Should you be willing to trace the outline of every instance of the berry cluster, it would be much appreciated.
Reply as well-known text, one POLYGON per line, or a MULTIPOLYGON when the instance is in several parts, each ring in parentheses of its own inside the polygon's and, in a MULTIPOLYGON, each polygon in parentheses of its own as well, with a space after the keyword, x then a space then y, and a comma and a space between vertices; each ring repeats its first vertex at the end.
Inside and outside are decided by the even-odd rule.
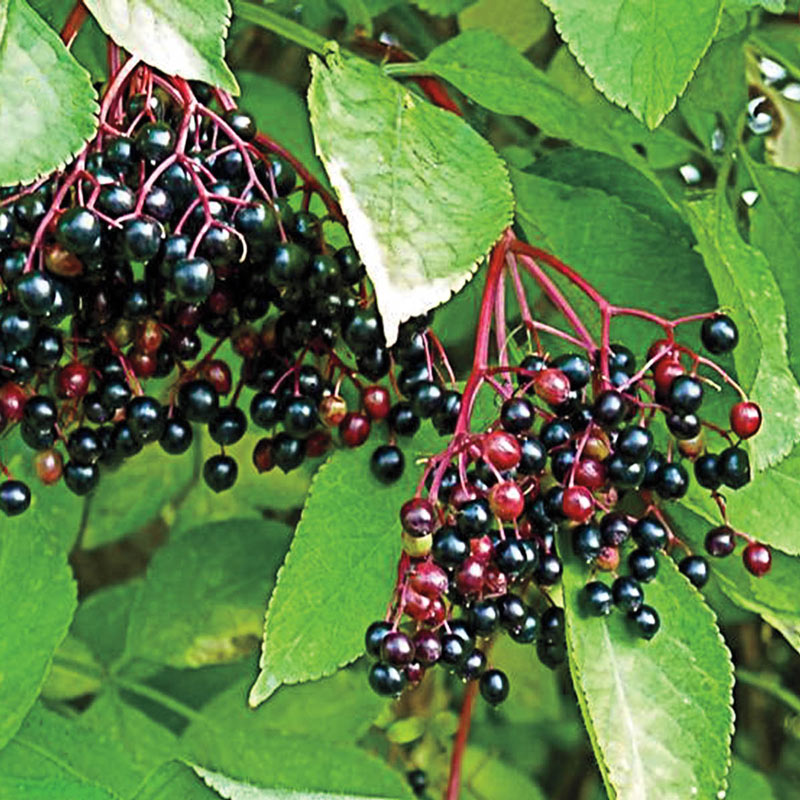
MULTIPOLYGON (((260 473, 276 466, 287 472, 330 448, 334 428, 345 446, 355 447, 367 440, 372 422, 387 419, 392 439, 415 432, 421 415, 442 414, 447 394, 433 380, 441 346, 424 319, 406 323, 399 343, 390 351, 366 286, 364 266, 346 239, 343 216, 336 202, 289 153, 257 131, 253 118, 235 106, 227 93, 162 75, 131 59, 117 66, 102 96, 99 133, 70 166, 29 186, 4 189, 0 197, 0 427, 18 429, 25 444, 35 451, 36 472, 45 485, 63 479, 70 490, 82 496, 96 488, 103 468, 113 468, 156 440, 168 454, 183 454, 193 442, 193 424, 203 425, 221 450, 204 463, 204 480, 214 492, 230 488, 237 480, 238 464, 225 450, 243 438, 250 424, 268 432, 253 449, 253 465, 260 473), (388 375, 394 358, 401 367, 400 384, 412 401, 392 404, 389 389, 376 382, 388 375), (359 407, 350 411, 340 389, 346 379, 360 394, 359 407), (240 406, 243 389, 254 391, 248 414, 240 406), (232 346, 234 362, 217 354, 224 344, 232 346)), ((372 469, 383 482, 395 481, 403 471, 403 453, 392 443, 376 449, 372 469)), ((30 504, 30 489, 2 468, 8 480, 0 486, 0 509, 13 516, 30 504)))
POLYGON ((720 366, 675 340, 675 327, 700 320, 702 345, 713 356, 730 352, 739 340, 732 318, 718 312, 669 321, 643 311, 614 308, 589 287, 604 316, 642 315, 662 326, 667 336, 652 343, 640 368, 631 349, 608 341, 608 323, 598 345, 543 272, 540 260, 575 279, 581 289, 588 286, 565 265, 509 236, 493 253, 479 322, 475 364, 459 401, 451 442, 444 452, 430 459, 418 491, 400 510, 403 548, 395 594, 385 619, 371 624, 366 635, 366 651, 376 659, 368 678, 374 691, 392 697, 419 681, 428 668, 440 663, 466 681, 478 680, 482 696, 493 705, 505 699, 510 687, 503 671, 489 667, 487 655, 494 635, 505 631, 519 644, 535 645, 539 660, 554 668, 566 655, 563 610, 552 601, 548 590, 561 579, 565 547, 589 567, 583 597, 586 613, 602 617, 616 608, 627 615, 633 633, 650 640, 661 627, 657 611, 646 603, 643 585, 656 578, 662 553, 685 551, 678 567, 698 589, 707 582, 709 566, 705 557, 693 553, 671 530, 663 505, 686 495, 692 472, 698 484, 711 492, 725 523, 709 533, 705 547, 713 557, 732 553, 737 537, 745 540, 744 565, 753 575, 764 575, 770 566, 769 549, 729 526, 721 488, 738 489, 750 481, 749 458, 741 442, 758 432, 762 414, 720 366), (497 315, 507 273, 512 278, 533 351, 514 366, 508 362, 504 315, 497 315), (532 320, 517 271, 520 264, 527 269, 576 330, 572 334, 532 320), (743 396, 730 409, 730 431, 700 416, 705 387, 713 382, 701 369, 708 368, 743 396), (500 397, 499 415, 481 432, 470 432, 470 416, 480 387, 489 387, 500 397), (541 331, 583 348, 550 357, 540 343, 541 331), (497 365, 488 364, 490 327, 497 333, 497 365), (719 453, 707 447, 707 434, 725 442, 719 453), (598 575, 611 573, 610 584, 598 575))

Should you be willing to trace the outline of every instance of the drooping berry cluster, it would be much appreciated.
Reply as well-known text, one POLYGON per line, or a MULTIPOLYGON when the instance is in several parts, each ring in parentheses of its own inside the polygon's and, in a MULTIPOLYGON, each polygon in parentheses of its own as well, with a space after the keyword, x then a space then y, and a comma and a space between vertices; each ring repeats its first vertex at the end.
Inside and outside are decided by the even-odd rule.
POLYGON ((675 340, 677 326, 701 321, 701 343, 712 356, 728 353, 736 346, 739 332, 729 316, 713 312, 668 321, 648 312, 612 306, 566 265, 508 235, 492 254, 477 332, 475 361, 460 402, 448 449, 429 460, 419 492, 400 509, 403 549, 396 590, 385 619, 371 624, 366 635, 367 652, 375 658, 368 680, 378 694, 395 696, 438 663, 467 681, 478 680, 481 694, 492 704, 504 700, 510 688, 503 671, 489 667, 487 655, 494 635, 504 631, 521 644, 535 645, 540 661, 552 667, 565 660, 564 613, 548 594, 563 574, 560 554, 570 551, 589 567, 582 597, 586 614, 604 616, 616 608, 627 615, 632 633, 649 640, 661 627, 657 610, 646 604, 643 585, 656 578, 660 559, 686 551, 678 560, 681 572, 699 589, 708 579, 709 563, 683 543, 671 529, 664 506, 686 495, 692 472, 700 486, 711 491, 725 523, 709 533, 705 546, 712 557, 730 554, 738 537, 748 542, 742 554, 746 568, 759 577, 769 569, 769 549, 728 525, 722 489, 738 489, 750 481, 749 457, 741 441, 758 433, 761 411, 716 363, 675 340), (668 336, 652 343, 640 368, 631 348, 609 342, 610 319, 625 315, 643 317, 659 325, 668 336), (547 276, 540 263, 562 272, 597 303, 605 323, 599 344, 547 276), (503 309, 506 277, 511 279, 533 351, 514 366, 507 361, 508 337, 503 309), (574 329, 569 333, 532 319, 519 275, 520 265, 527 270, 574 329), (730 408, 730 431, 700 415, 706 385, 712 384, 709 370, 743 397, 730 408), (471 432, 469 422, 479 388, 490 387, 500 398, 499 415, 480 432, 471 432), (540 333, 553 335, 574 348, 551 358, 541 345, 540 333), (491 329, 495 328, 497 364, 489 364, 491 329), (724 443, 719 452, 707 445, 707 435, 724 443), (611 573, 610 584, 598 576, 611 573))
MULTIPOLYGON (((112 78, 102 94, 99 133, 69 167, 32 185, 1 190, 0 201, 0 427, 16 430, 34 452, 37 475, 47 485, 61 480, 79 496, 96 488, 103 468, 113 468, 156 440, 168 454, 183 454, 194 441, 193 425, 203 425, 221 450, 204 463, 204 481, 216 492, 233 486, 240 467, 225 449, 242 439, 250 424, 268 432, 253 449, 253 466, 262 473, 276 466, 287 472, 330 448, 334 428, 345 446, 358 446, 368 439, 372 422, 387 419, 392 437, 411 434, 443 395, 433 365, 444 356, 425 319, 407 323, 400 342, 390 352, 364 279, 365 270, 348 239, 338 204, 292 156, 258 131, 252 117, 236 107, 226 93, 162 75, 130 58, 120 65, 118 50, 112 46, 112 78), (399 380, 413 402, 392 402, 389 389, 376 382, 388 376, 393 356, 404 369, 399 380), (341 390, 343 380, 357 388, 359 407, 350 410, 341 390), (240 407, 243 389, 254 390, 248 413, 240 407), (234 361, 218 357, 224 344, 232 345, 234 361)), ((3 469, 8 480, 0 486, 0 508, 8 514, 22 513, 30 504, 30 489, 3 469)), ((375 451, 372 471, 386 483, 403 473, 402 452, 392 443, 375 451)))

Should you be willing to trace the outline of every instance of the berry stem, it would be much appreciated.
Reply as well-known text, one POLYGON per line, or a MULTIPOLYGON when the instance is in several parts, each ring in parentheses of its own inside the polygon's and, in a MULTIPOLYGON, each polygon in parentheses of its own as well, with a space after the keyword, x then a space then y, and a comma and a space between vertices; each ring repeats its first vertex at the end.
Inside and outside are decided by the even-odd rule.
POLYGON ((60 33, 60 36, 66 47, 69 49, 80 31, 84 23, 88 17, 88 12, 82 1, 78 0, 73 7, 66 19, 60 33))
POLYGON ((445 796, 445 800, 458 800, 460 791, 462 763, 471 725, 471 719, 474 702, 478 689, 478 681, 470 681, 465 690, 459 718, 459 724, 451 759, 449 777, 445 796))

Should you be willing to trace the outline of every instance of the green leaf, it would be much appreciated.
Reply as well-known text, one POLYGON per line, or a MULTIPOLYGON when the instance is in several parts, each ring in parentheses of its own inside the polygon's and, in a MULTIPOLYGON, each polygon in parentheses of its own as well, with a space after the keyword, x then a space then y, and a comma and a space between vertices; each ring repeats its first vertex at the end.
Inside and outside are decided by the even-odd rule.
MULTIPOLYGON (((144 776, 132 763, 123 750, 99 733, 37 705, 31 711, 18 733, 0 753, 0 773, 6 781, 18 780, 42 782, 46 785, 58 783, 65 780, 79 782, 80 792, 49 795, 54 798, 66 797, 84 798, 84 788, 88 797, 128 797, 133 794, 144 776), (98 793, 101 788, 106 794, 98 793)), ((0 795, 10 797, 28 797, 28 795, 0 795)), ((42 797, 46 797, 43 786, 40 790, 42 797)))
MULTIPOLYGON (((337 796, 343 800, 361 795, 378 798, 411 798, 411 793, 404 779, 381 761, 354 747, 348 747, 307 736, 283 735, 277 733, 261 741, 261 746, 253 747, 253 741, 245 731, 233 731, 224 739, 216 736, 211 729, 204 739, 198 732, 188 753, 196 771, 222 794, 235 800, 246 797, 244 788, 235 784, 246 784, 256 789, 272 791, 272 798, 311 798, 337 796)), ((271 798, 269 792, 262 797, 271 798)))
POLYGON ((552 19, 550 12, 540 0, 504 0, 501 5, 495 0, 479 0, 460 13, 458 19, 461 30, 484 29, 492 31, 502 37, 517 50, 524 51, 538 41, 550 30, 552 19))
MULTIPOLYGON (((785 554, 779 551, 773 551, 771 570, 765 578, 755 578, 745 568, 737 555, 713 561, 711 572, 712 581, 738 606, 759 615, 769 624, 781 632, 794 649, 800 652, 800 614, 797 603, 797 587, 800 583, 800 559, 785 554)), ((681 537, 690 544, 695 552, 702 552, 705 534, 710 528, 720 524, 717 510, 710 499, 691 491, 679 504, 674 504, 669 511, 671 521, 677 524, 681 537)), ((731 519, 738 520, 738 513, 731 519)))
POLYGON ((763 254, 742 241, 725 198, 721 195, 687 204, 689 218, 698 241, 698 247, 722 305, 730 307, 738 319, 741 341, 734 354, 737 371, 745 389, 750 391, 752 399, 760 404, 764 419, 763 428, 750 443, 756 469, 761 470, 777 463, 788 454, 800 436, 796 421, 800 415, 800 388, 788 366, 786 332, 786 310, 780 289, 763 254))
POLYGON ((800 212, 800 176, 795 173, 757 163, 741 151, 744 164, 759 195, 758 201, 748 210, 751 243, 766 255, 771 269, 784 297, 794 299, 787 306, 789 361, 795 375, 800 380, 800 307, 796 298, 800 297, 800 274, 796 268, 796 255, 800 246, 800 232, 794 222, 800 212))
POLYGON ((156 444, 151 444, 134 458, 112 471, 104 471, 99 485, 89 498, 88 514, 84 524, 82 543, 84 548, 89 549, 97 547, 136 531, 159 516, 168 502, 188 487, 193 475, 193 459, 189 455, 178 458, 167 454, 156 444))
POLYGON ((336 451, 316 474, 290 550, 281 569, 266 615, 259 675, 251 690, 249 701, 253 707, 264 701, 280 686, 319 678, 356 659, 364 650, 364 629, 383 614, 390 598, 401 547, 398 519, 400 505, 413 495, 419 475, 414 465, 417 456, 436 453, 444 442, 427 426, 405 452, 406 468, 401 479, 390 487, 384 487, 370 474, 371 447, 336 451))
POLYGON ((81 640, 69 633, 57 650, 52 668, 42 688, 41 695, 44 699, 53 701, 73 699, 84 695, 96 693, 101 686, 101 668, 90 648, 81 640))
POLYGON ((750 766, 739 758, 734 758, 732 762, 729 777, 729 788, 726 795, 726 800, 751 800, 755 798, 762 800, 775 800, 775 796, 768 780, 763 774, 750 766))
POLYGON ((786 8, 786 4, 785 0, 726 0, 726 8, 731 10, 738 9, 751 9, 759 6, 772 13, 777 14, 782 14, 786 8))
POLYGON ((557 29, 599 89, 612 101, 628 108, 651 128, 656 127, 675 104, 676 98, 684 91, 716 31, 722 11, 722 0, 696 0, 689 15, 681 0, 610 0, 600 7, 591 0, 544 0, 555 15, 557 29))
POLYGON ((309 104, 316 146, 349 223, 351 236, 372 281, 388 344, 395 342, 399 323, 443 303, 469 280, 478 263, 511 221, 513 202, 505 166, 489 144, 455 114, 436 108, 396 82, 383 76, 378 66, 332 54, 326 64, 313 55, 309 104))
POLYGON ((39 495, 47 495, 45 490, 33 497, 31 508, 24 515, 4 520, 0 534, 0 617, 4 622, 3 635, 0 639, 0 746, 4 745, 14 734, 36 699, 49 669, 54 652, 66 634, 76 606, 76 589, 67 560, 67 546, 56 539, 59 526, 67 528, 78 519, 62 516, 58 502, 50 505, 39 495))
POLYGON ((447 16, 458 13, 472 4, 475 0, 411 0, 412 3, 422 10, 437 16, 447 16))
POLYGON ((146 579, 140 587, 131 609, 126 648, 127 655, 179 667, 195 667, 238 660, 255 649, 261 629, 264 600, 288 544, 289 528, 279 522, 232 519, 226 522, 212 523, 187 532, 158 551, 150 564, 146 579))
POLYGON ((546 800, 546 797, 538 785, 533 782, 525 773, 507 764, 484 749, 472 746, 467 748, 464 756, 462 780, 478 797, 496 797, 500 798, 523 797, 527 800, 546 800))
POLYGON ((239 92, 235 77, 224 61, 225 50, 224 43, 230 21, 231 9, 228 0, 172 0, 168 3, 151 0, 85 0, 86 5, 104 31, 120 46, 145 62, 168 74, 206 82, 234 93, 239 92))
POLYGON ((150 775, 135 795, 133 800, 193 800, 219 800, 219 795, 205 785, 201 779, 187 765, 174 761, 162 765, 150 775))
POLYGON ((39 778, 17 778, 0 776, 0 797, 9 798, 25 798, 25 800, 53 800, 53 798, 66 798, 79 797, 83 800, 114 800, 114 796, 101 787, 88 784, 87 782, 64 773, 55 779, 39 778))
POLYGON ((10 185, 20 182, 25 183, 61 167, 75 156, 96 131, 97 96, 91 84, 90 76, 71 55, 57 35, 24 0, 0 0, 0 129, 4 132, 0 141, 0 185, 10 185))
POLYGON ((83 599, 78 608, 70 633, 87 644, 100 662, 109 668, 123 655, 131 608, 141 580, 98 590, 83 599))
POLYGON ((636 800, 647 797, 691 797, 714 798, 723 787, 730 757, 730 741, 733 730, 732 688, 733 670, 730 654, 718 630, 714 614, 669 558, 661 555, 658 579, 646 587, 646 601, 658 610, 662 628, 650 642, 634 635, 623 614, 614 611, 609 618, 587 617, 581 607, 581 593, 589 573, 572 558, 564 566, 564 597, 571 673, 584 718, 609 795, 619 800, 636 800))

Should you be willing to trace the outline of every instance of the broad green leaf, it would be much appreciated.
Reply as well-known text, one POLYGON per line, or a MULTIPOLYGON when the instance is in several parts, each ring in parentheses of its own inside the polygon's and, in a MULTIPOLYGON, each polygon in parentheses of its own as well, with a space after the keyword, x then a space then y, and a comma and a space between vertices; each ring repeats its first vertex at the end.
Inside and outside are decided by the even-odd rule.
POLYGON ((324 170, 315 153, 307 106, 299 94, 287 85, 265 75, 248 72, 237 72, 237 78, 241 86, 244 99, 243 105, 254 117, 261 132, 267 134, 289 150, 309 169, 316 178, 327 184, 327 180, 324 170))
POLYGON ((779 21, 760 25, 751 32, 750 39, 759 51, 783 64, 789 72, 800 77, 800 38, 796 25, 788 25, 779 21))
POLYGON ((162 765, 146 779, 133 798, 133 800, 192 800, 219 800, 219 795, 205 785, 189 766, 176 761, 171 761, 162 765))
POLYGON ((729 786, 726 796, 726 800, 751 800, 756 797, 760 800, 776 800, 769 782, 764 774, 758 771, 739 758, 733 758, 728 778, 729 786))
POLYGON ((472 4, 475 0, 411 0, 414 5, 427 12, 437 16, 447 16, 460 12, 472 4))
POLYGON ((795 375, 800 379, 800 307, 796 299, 800 296, 800 275, 796 267, 796 255, 800 246, 800 232, 794 222, 800 211, 800 175, 758 163, 750 159, 743 151, 742 156, 747 171, 759 196, 753 207, 748 211, 751 243, 766 255, 771 269, 784 297, 793 299, 787 306, 789 361, 795 375))
MULTIPOLYGON (((202 707, 203 716, 213 725, 217 736, 223 739, 232 731, 248 731, 254 742, 278 733, 306 735, 343 744, 355 743, 367 730, 388 702, 371 692, 365 692, 366 676, 362 669, 344 669, 325 679, 280 688, 273 694, 265 705, 256 711, 248 707, 247 698, 252 676, 238 681, 202 707)), ((190 743, 199 732, 203 737, 208 733, 205 723, 199 721, 191 723, 182 736, 183 743, 190 743)))
POLYGON ((646 601, 658 610, 662 628, 650 642, 639 638, 631 630, 624 615, 616 610, 607 618, 588 617, 581 605, 581 590, 589 578, 587 569, 572 559, 565 564, 564 595, 570 669, 584 718, 608 793, 617 800, 684 797, 713 798, 723 789, 730 758, 730 741, 733 730, 732 688, 733 670, 730 654, 717 628, 716 617, 670 559, 661 555, 658 578, 646 586, 646 601))
MULTIPOLYGON (((104 737, 100 732, 91 730, 79 722, 70 720, 37 705, 33 709, 16 735, 0 753, 0 774, 6 780, 40 781, 54 783, 64 780, 79 781, 81 789, 74 794, 53 794, 52 798, 83 798, 83 789, 92 798, 99 788, 105 790, 107 796, 116 798, 132 796, 144 776, 132 763, 123 749, 104 737)), ((11 799, 14 795, 0 795, 11 799)), ((16 795, 27 799, 29 795, 16 795)))
POLYGON ((167 503, 188 487, 193 475, 193 460, 190 455, 181 457, 169 456, 156 444, 150 444, 134 458, 112 471, 102 470, 100 484, 88 499, 89 507, 84 525, 82 543, 84 548, 91 549, 136 531, 159 516, 167 503))
POLYGON ((484 29, 492 31, 507 40, 513 47, 522 52, 541 39, 550 30, 552 18, 546 6, 539 0, 479 0, 459 13, 458 19, 461 30, 484 29))
POLYGON ((238 93, 237 81, 224 61, 225 48, 224 43, 230 21, 231 9, 228 0, 172 0, 168 3, 151 0, 85 0, 86 5, 104 31, 118 44, 138 58, 168 74, 206 82, 234 93, 238 93))
POLYGON ((3 622, 3 635, 0 639, 0 746, 4 745, 14 734, 36 699, 48 672, 54 652, 66 634, 76 606, 76 589, 67 561, 68 543, 56 540, 59 527, 69 528, 72 522, 77 530, 77 516, 59 513, 66 510, 58 504, 48 505, 45 490, 37 495, 35 486, 32 506, 24 515, 4 520, 0 532, 0 615, 3 622))
POLYGON ((402 478, 390 487, 383 487, 370 473, 371 446, 336 451, 316 474, 290 549, 283 565, 266 614, 260 672, 250 692, 249 705, 258 706, 280 686, 319 678, 356 659, 363 651, 364 630, 373 621, 382 616, 389 602, 401 546, 398 518, 400 506, 414 493, 420 474, 413 464, 418 456, 436 454, 445 443, 427 426, 405 451, 406 467, 402 478))
POLYGON ((65 772, 55 779, 41 778, 19 778, 0 776, 0 797, 9 799, 16 798, 23 798, 27 800, 53 800, 53 798, 75 798, 79 797, 83 800, 115 800, 114 796, 100 786, 94 786, 79 778, 74 778, 65 772))
POLYGON ((771 13, 778 14, 782 14, 786 7, 786 0, 726 0, 726 7, 732 9, 751 9, 760 6, 771 13))
MULTIPOLYGON (((274 734, 261 740, 260 746, 253 748, 253 741, 245 731, 231 731, 227 737, 219 738, 210 727, 204 738, 199 729, 187 753, 187 759, 197 768, 224 776, 228 780, 262 790, 269 790, 281 797, 280 793, 294 792, 298 798, 337 795, 348 797, 364 795, 379 798, 411 798, 411 793, 403 777, 380 760, 359 749, 308 736, 274 734)), ((239 800, 247 795, 228 794, 234 800, 239 800)))
POLYGON ((61 167, 79 152, 96 131, 96 96, 89 75, 71 55, 57 35, 24 0, 0 0, 0 126, 3 134, 0 140, 0 185, 10 185, 20 182, 25 183, 61 167))
POLYGON ((509 765, 485 750, 474 746, 467 748, 464 756, 462 778, 463 783, 471 789, 477 797, 496 797, 500 798, 523 797, 527 800, 546 800, 545 794, 525 773, 509 765))
POLYGON ((317 150, 340 200, 353 240, 372 281, 388 344, 395 342, 399 323, 443 303, 469 280, 478 263, 511 221, 513 201, 505 167, 491 146, 455 114, 436 108, 397 82, 383 76, 379 67, 360 60, 344 59, 334 52, 325 63, 313 55, 309 105, 317 150))
POLYGON ((187 532, 160 549, 151 561, 145 582, 141 584, 131 609, 126 648, 127 655, 178 667, 195 667, 238 660, 254 650, 261 630, 264 600, 288 544, 289 528, 279 522, 231 519, 206 525, 187 532))
POLYGON ((101 679, 102 669, 86 643, 69 633, 57 650, 52 667, 42 688, 41 695, 44 699, 54 701, 73 699, 84 695, 96 693, 102 683, 101 679))
POLYGON ((687 204, 690 220, 698 241, 698 247, 722 305, 730 308, 738 321, 741 341, 734 354, 738 374, 745 388, 761 407, 764 419, 762 430, 750 443, 756 470, 763 470, 787 456, 800 436, 797 420, 800 416, 800 387, 788 366, 786 332, 786 309, 780 289, 763 254, 743 241, 739 235, 733 216, 723 196, 719 196, 687 204))
POLYGON ((722 0, 696 0, 689 15, 682 0, 613 0, 599 5, 591 0, 544 0, 555 15, 557 29, 599 89, 612 101, 628 108, 652 129, 658 125, 687 85, 716 32, 722 9, 722 0))
POLYGON ((123 654, 131 608, 141 582, 139 580, 98 590, 82 600, 78 608, 70 633, 88 645, 99 661, 106 667, 112 666, 123 654))
MULTIPOLYGON (((745 569, 739 556, 738 552, 727 558, 713 560, 711 567, 712 580, 738 606, 759 615, 769 624, 781 632, 794 649, 800 652, 800 613, 797 602, 797 587, 800 583, 800 559, 773 549, 771 571, 763 578, 756 578, 745 569)), ((711 501, 690 491, 690 495, 669 509, 670 518, 676 524, 681 537, 689 543, 695 552, 703 552, 703 541, 709 529, 720 524, 718 512, 711 501)), ((735 528, 743 528, 739 522, 739 513, 732 512, 731 519, 735 528)), ((755 537, 761 532, 754 532, 755 537)))

